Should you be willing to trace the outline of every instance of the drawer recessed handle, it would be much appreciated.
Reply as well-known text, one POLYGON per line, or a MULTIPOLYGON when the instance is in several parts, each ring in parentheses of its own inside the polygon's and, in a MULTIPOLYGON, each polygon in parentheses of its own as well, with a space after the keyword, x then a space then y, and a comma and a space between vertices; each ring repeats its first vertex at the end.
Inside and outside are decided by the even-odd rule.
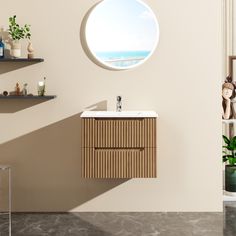
POLYGON ((94 120, 99 121, 105 121, 120 120, 121 121, 126 120, 141 121, 142 121, 146 118, 129 118, 123 117, 121 118, 117 117, 119 118, 114 117, 110 118, 110 117, 106 118, 94 118, 94 120))
POLYGON ((145 148, 124 148, 120 147, 122 148, 110 147, 112 148, 108 147, 103 148, 105 147, 95 147, 94 150, 115 150, 113 151, 120 150, 128 150, 126 151, 131 150, 144 151, 145 148))

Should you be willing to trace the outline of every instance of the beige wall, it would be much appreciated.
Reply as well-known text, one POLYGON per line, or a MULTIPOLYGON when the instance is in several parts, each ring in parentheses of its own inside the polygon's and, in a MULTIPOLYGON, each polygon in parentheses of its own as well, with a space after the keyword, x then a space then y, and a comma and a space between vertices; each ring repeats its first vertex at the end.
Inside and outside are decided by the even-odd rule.
POLYGON ((0 113, 0 163, 10 163, 13 168, 13 211, 218 211, 222 211, 221 150, 220 89, 222 77, 221 18, 221 0, 216 0, 145 0, 158 16, 161 34, 159 46, 152 57, 143 65, 134 70, 116 72, 103 69, 92 63, 85 54, 80 43, 80 25, 85 13, 98 1, 70 0, 43 0, 39 1, 25 0, 3 1, 0 21, 0 25, 7 25, 7 19, 10 15, 17 14, 19 22, 32 24, 33 41, 37 56, 45 57, 44 63, 18 69, 0 64, 0 90, 9 90, 14 87, 16 82, 29 84, 30 92, 36 92, 36 82, 47 76, 47 94, 58 94, 57 99, 30 107, 24 110, 17 111, 18 107, 31 104, 0 103, 0 112, 11 110, 11 114, 0 113), (98 103, 99 109, 106 107, 110 110, 115 109, 115 98, 118 94, 124 97, 123 106, 125 110, 156 110, 160 116, 158 123, 158 179, 134 179, 125 181, 115 180, 85 180, 80 178, 80 123, 79 114, 87 107, 98 103))

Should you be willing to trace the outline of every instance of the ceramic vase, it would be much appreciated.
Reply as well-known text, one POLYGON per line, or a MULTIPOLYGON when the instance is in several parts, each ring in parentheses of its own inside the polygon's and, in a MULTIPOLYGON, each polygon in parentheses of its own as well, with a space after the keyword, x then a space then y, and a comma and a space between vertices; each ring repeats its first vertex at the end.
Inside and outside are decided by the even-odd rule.
POLYGON ((15 58, 20 58, 21 56, 21 45, 19 40, 14 40, 13 42, 12 40, 11 49, 11 56, 15 58))
POLYGON ((33 45, 31 41, 30 40, 27 47, 28 55, 29 60, 30 59, 34 58, 34 50, 33 45))

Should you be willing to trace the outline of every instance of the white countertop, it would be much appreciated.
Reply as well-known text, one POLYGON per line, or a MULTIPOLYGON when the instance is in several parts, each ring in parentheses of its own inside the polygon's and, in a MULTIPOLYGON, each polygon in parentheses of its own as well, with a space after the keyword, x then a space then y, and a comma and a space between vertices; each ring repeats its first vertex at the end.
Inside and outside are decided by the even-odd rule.
POLYGON ((124 111, 120 112, 112 111, 84 111, 81 115, 82 118, 141 118, 154 118, 158 117, 158 114, 154 111, 124 111))

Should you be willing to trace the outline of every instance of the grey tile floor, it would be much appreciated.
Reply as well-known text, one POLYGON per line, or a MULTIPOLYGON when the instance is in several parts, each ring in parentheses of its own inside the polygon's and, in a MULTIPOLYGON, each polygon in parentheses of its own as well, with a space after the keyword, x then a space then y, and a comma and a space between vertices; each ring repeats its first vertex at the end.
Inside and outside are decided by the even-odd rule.
MULTIPOLYGON (((29 214, 21 213, 13 214, 12 236, 96 236, 178 236, 236 236, 236 203, 227 203, 224 208, 224 213, 54 213, 40 214, 34 213, 29 214)), ((6 218, 5 220, 3 216, 0 216, 0 236, 6 236, 8 235, 6 218)))

